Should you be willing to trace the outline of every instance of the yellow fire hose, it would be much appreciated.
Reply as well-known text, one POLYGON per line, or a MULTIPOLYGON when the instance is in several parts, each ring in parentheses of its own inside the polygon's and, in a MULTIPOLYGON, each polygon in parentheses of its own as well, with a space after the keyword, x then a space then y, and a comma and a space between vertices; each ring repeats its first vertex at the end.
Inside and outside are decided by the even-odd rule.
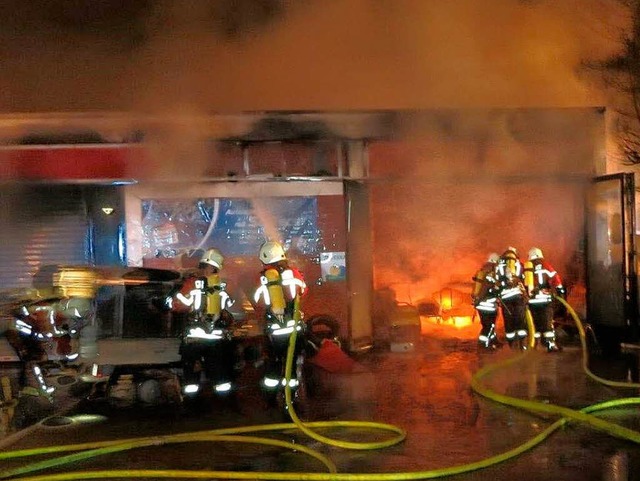
MULTIPOLYGON (((507 367, 523 360, 529 355, 529 351, 502 362, 484 367, 473 376, 471 386, 475 392, 491 400, 532 412, 556 414, 562 417, 540 433, 519 446, 494 456, 475 462, 429 470, 387 473, 338 473, 335 464, 322 454, 304 446, 274 439, 246 435, 252 433, 298 429, 317 441, 346 449, 367 450, 379 449, 401 443, 405 438, 405 432, 400 428, 389 424, 359 421, 304 422, 299 419, 292 406, 291 390, 288 382, 291 376, 296 335, 295 329, 289 344, 285 375, 286 379, 285 396, 287 407, 293 422, 212 430, 164 436, 159 436, 29 449, 0 453, 0 460, 4 460, 66 452, 74 453, 6 470, 0 472, 0 479, 15 479, 35 481, 123 478, 220 479, 302 480, 315 481, 333 480, 340 481, 385 481, 430 479, 475 471, 509 460, 540 444, 555 431, 570 421, 580 422, 619 438, 640 444, 640 433, 591 415, 598 411, 640 404, 640 397, 627 398, 608 401, 577 410, 540 402, 520 399, 493 392, 482 384, 481 380, 498 369, 507 367), (328 472, 324 473, 298 472, 285 473, 176 470, 116 470, 80 471, 24 477, 20 476, 55 467, 59 467, 98 456, 138 448, 171 444, 202 441, 251 443, 280 447, 307 454, 324 465, 328 472), (382 441, 366 443, 337 440, 318 434, 315 430, 335 427, 368 429, 390 432, 394 436, 382 441)), ((583 368, 589 377, 608 386, 639 388, 640 384, 609 381, 595 375, 589 370, 584 329, 580 320, 571 307, 562 298, 556 298, 567 308, 578 328, 583 350, 583 368)), ((529 348, 535 344, 533 323, 530 312, 526 311, 529 331, 529 348)))

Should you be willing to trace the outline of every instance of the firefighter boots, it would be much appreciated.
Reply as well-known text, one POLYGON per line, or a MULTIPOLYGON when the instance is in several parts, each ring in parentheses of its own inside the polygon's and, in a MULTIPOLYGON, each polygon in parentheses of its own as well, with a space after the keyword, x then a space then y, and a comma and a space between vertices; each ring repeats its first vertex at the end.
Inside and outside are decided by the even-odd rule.
POLYGON ((490 327, 483 327, 479 336, 478 337, 478 342, 479 346, 485 349, 490 350, 494 350, 500 347, 500 344, 497 338, 495 327, 495 325, 491 325, 490 327))

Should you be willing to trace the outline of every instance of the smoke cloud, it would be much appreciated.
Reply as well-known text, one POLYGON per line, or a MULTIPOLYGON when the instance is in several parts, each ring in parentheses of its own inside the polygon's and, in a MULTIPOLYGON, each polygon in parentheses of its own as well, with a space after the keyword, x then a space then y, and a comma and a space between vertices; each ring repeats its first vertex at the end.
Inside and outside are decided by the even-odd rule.
POLYGON ((5 112, 118 110, 167 111, 190 108, 199 112, 231 112, 249 110, 329 110, 496 106, 574 106, 602 104, 602 94, 578 76, 576 70, 582 60, 605 54, 615 47, 618 4, 615 0, 586 0, 525 2, 516 0, 426 2, 421 0, 267 1, 194 0, 185 2, 176 0, 60 0, 41 3, 10 0, 0 6, 0 55, 5 73, 0 80, 0 110, 5 112))
MULTIPOLYGON (((376 287, 392 287, 400 300, 413 302, 429 298, 440 289, 448 286, 470 295, 473 275, 491 252, 501 253, 509 246, 516 246, 524 260, 530 247, 541 247, 548 261, 558 269, 562 277, 569 273, 574 274, 575 253, 582 249, 585 194, 604 136, 604 118, 600 109, 568 109, 534 110, 515 110, 435 112, 416 114, 407 121, 403 142, 372 143, 370 155, 375 177, 373 199, 376 287)), ((570 284, 581 280, 567 277, 566 282, 570 284)))
MULTIPOLYGON (((582 60, 604 57, 616 48, 616 29, 625 23, 616 0, 518 1, 426 0, 214 0, 56 0, 42 8, 34 2, 7 0, 0 7, 0 56, 5 74, 0 77, 0 112, 93 111, 129 111, 174 115, 184 119, 173 132, 157 132, 151 150, 159 169, 172 176, 191 158, 192 178, 204 169, 206 131, 192 118, 216 112, 279 110, 461 109, 601 106, 607 96, 579 73, 582 60)), ((425 135, 406 159, 405 168, 423 180, 410 185, 390 184, 377 190, 378 219, 386 221, 376 236, 376 274, 379 286, 387 275, 409 284, 428 283, 427 290, 453 278, 435 264, 435 258, 454 262, 467 277, 486 252, 515 244, 526 250, 533 242, 544 248, 561 245, 558 258, 575 248, 574 234, 582 212, 574 212, 580 189, 561 195, 557 179, 517 188, 502 178, 480 184, 454 182, 459 175, 477 171, 487 176, 535 172, 536 155, 545 156, 547 174, 583 173, 582 159, 593 159, 592 146, 563 144, 547 150, 530 148, 541 141, 531 123, 515 118, 505 122, 470 117, 464 120, 443 115, 431 121, 431 135, 420 118, 405 126, 401 135, 408 139, 425 135), (557 207, 566 203, 569 194, 571 208, 558 214, 557 207), (547 223, 534 219, 537 212, 542 216, 554 212, 547 223), (382 259, 381 246, 392 245, 391 254, 382 259), (532 227, 543 234, 531 237, 532 227)), ((379 145, 378 174, 386 175, 392 154, 379 145)))

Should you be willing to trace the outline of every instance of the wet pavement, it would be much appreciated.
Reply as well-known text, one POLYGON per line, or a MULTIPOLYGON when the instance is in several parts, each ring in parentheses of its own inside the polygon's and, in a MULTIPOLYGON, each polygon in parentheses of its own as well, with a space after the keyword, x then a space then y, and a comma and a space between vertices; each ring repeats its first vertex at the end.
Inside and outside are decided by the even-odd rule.
MULTIPOLYGON (((476 344, 477 325, 462 329, 433 324, 413 351, 397 353, 382 349, 358 358, 360 369, 353 373, 333 374, 317 369, 313 371, 313 383, 301 400, 299 415, 305 421, 361 420, 393 424, 407 431, 406 440, 398 445, 373 451, 356 451, 325 445, 293 430, 269 436, 311 447, 332 459, 340 473, 397 473, 434 470, 481 460, 513 448, 536 435, 557 419, 556 415, 527 413, 480 397, 469 388, 473 375, 482 367, 512 358, 516 353, 505 347, 494 353, 479 351, 476 344)), ((267 405, 257 388, 257 372, 248 369, 241 380, 243 386, 234 402, 210 398, 193 405, 114 409, 105 404, 80 402, 66 413, 70 419, 88 421, 49 426, 38 424, 0 439, 0 450, 10 450, 144 436, 157 436, 238 426, 261 425, 286 421, 283 411, 267 405)), ((502 479, 535 480, 640 480, 640 445, 570 422, 541 444, 515 458, 487 468, 446 477, 452 480, 489 480, 502 479)), ((79 470, 124 469, 182 469, 236 471, 301 472, 325 472, 319 462, 302 454, 270 446, 196 442, 143 448, 98 457, 46 472, 51 473, 79 470)), ((605 400, 639 395, 637 389, 609 388, 587 377, 581 367, 582 354, 575 339, 568 339, 561 353, 532 352, 520 362, 503 368, 485 379, 486 385, 500 394, 578 409, 605 400)), ((593 360, 591 366, 597 375, 621 381, 636 375, 637 360, 628 358, 614 361, 593 360)), ((603 418, 640 431, 640 410, 635 406, 608 411, 603 418)), ((319 431, 329 437, 365 442, 387 436, 359 429, 350 431, 333 427, 319 431)), ((0 461, 3 470, 37 460, 31 459, 0 461)))

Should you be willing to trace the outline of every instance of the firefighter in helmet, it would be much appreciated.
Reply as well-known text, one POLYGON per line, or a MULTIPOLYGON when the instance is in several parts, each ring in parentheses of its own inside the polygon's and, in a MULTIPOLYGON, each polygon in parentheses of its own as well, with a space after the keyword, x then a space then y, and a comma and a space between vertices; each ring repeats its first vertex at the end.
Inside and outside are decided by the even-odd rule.
POLYGON ((186 277, 181 284, 167 298, 168 307, 175 313, 186 313, 187 319, 182 335, 182 341, 180 349, 183 367, 183 390, 186 395, 198 393, 201 386, 200 381, 203 372, 215 391, 218 394, 228 393, 233 389, 235 348, 232 340, 231 329, 234 319, 227 309, 235 303, 226 290, 226 283, 221 280, 220 273, 224 260, 220 251, 212 248, 206 251, 200 260, 197 271, 186 277))
POLYGON ((524 284, 524 270, 515 247, 509 246, 498 260, 496 268, 496 278, 505 326, 505 337, 510 346, 518 345, 522 349, 526 349, 526 340, 528 333, 526 322, 526 313, 527 303, 526 290, 524 284))
POLYGON ((529 296, 528 304, 534 322, 536 339, 551 353, 559 350, 556 340, 555 331, 553 325, 553 310, 552 303, 554 294, 564 297, 566 293, 560 276, 550 263, 546 261, 540 248, 534 247, 529 250, 528 260, 525 264, 525 283, 529 296))
POLYGON ((6 336, 9 342, 15 350, 22 363, 23 368, 20 378, 22 389, 20 395, 41 396, 52 402, 55 388, 46 381, 42 365, 49 361, 47 350, 47 344, 51 342, 56 343, 68 333, 61 325, 59 316, 55 309, 55 304, 50 298, 39 301, 28 301, 13 310, 14 320, 14 328, 7 331, 6 336))
POLYGON ((491 253, 487 260, 477 272, 473 278, 474 284, 472 296, 473 305, 477 311, 480 318, 481 328, 478 338, 478 343, 483 347, 487 349, 495 349, 498 345, 495 322, 496 322, 498 306, 498 290, 496 282, 496 268, 500 256, 496 253, 491 253))
MULTIPOLYGON (((281 243, 273 241, 267 241, 260 247, 259 258, 263 265, 263 269, 260 276, 260 285, 255 292, 254 300, 257 304, 262 300, 265 307, 265 329, 268 341, 268 357, 265 375, 262 381, 265 389, 274 394, 285 385, 285 372, 287 351, 291 335, 295 330, 297 334, 296 344, 294 352, 294 362, 299 363, 304 345, 302 315, 300 308, 300 297, 305 293, 306 287, 302 274, 295 268, 290 266, 281 243)), ((295 363, 294 364, 289 385, 293 389, 297 388, 299 381, 295 363)))
POLYGON ((59 266, 53 274, 51 279, 52 283, 43 287, 34 298, 17 302, 12 310, 14 325, 5 332, 7 339, 16 352, 23 365, 20 382, 22 386, 21 395, 43 397, 52 403, 55 388, 47 382, 48 370, 45 366, 53 360, 60 368, 79 358, 79 338, 81 329, 93 321, 95 313, 95 295, 99 279, 96 271, 92 268, 65 266, 59 266))

